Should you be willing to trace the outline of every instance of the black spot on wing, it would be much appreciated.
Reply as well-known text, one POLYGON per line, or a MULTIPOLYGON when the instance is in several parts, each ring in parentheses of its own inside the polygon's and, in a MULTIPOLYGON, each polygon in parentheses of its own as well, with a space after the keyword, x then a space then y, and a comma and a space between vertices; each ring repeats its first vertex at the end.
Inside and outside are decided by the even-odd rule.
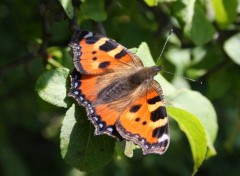
POLYGON ((107 67, 111 64, 110 63, 109 61, 104 61, 106 62, 101 62, 98 67, 98 68, 102 69, 107 67))
POLYGON ((81 31, 77 30, 77 32, 76 30, 72 38, 72 40, 71 42, 77 43, 83 39, 85 35, 86 37, 86 35, 90 33, 87 31, 81 31))
POLYGON ((99 47, 99 49, 103 51, 108 52, 114 49, 119 45, 111 40, 107 40, 104 44, 99 47))
POLYGON ((136 122, 140 121, 140 118, 138 116, 135 120, 136 122))
POLYGON ((154 97, 150 99, 147 100, 148 104, 155 104, 157 102, 161 101, 161 100, 160 96, 155 96, 157 97, 154 97))
POLYGON ((163 118, 167 117, 166 108, 163 106, 158 107, 156 110, 155 110, 151 112, 150 119, 154 122, 160 119, 165 119, 163 118))
POLYGON ((94 36, 88 37, 86 39, 86 43, 89 44, 94 44, 102 37, 95 35, 94 36))
POLYGON ((167 147, 167 146, 169 142, 170 141, 166 139, 166 140, 163 141, 158 144, 163 147, 167 147))
POLYGON ((115 59, 120 59, 126 55, 128 53, 123 49, 113 57, 115 57, 115 59))
POLYGON ((146 125, 148 123, 145 121, 141 123, 143 124, 141 125, 146 125))
POLYGON ((158 127, 154 129, 152 133, 152 137, 156 138, 160 138, 164 133, 167 133, 165 132, 169 129, 166 128, 168 128, 168 124, 163 125, 165 126, 158 127))
POLYGON ((92 60, 95 60, 93 61, 97 60, 97 57, 93 57, 92 60))
POLYGON ((71 76, 71 77, 74 81, 79 80, 81 79, 82 75, 75 69, 74 69, 70 76, 71 76))
POLYGON ((92 54, 96 54, 96 51, 92 51, 92 54))
POLYGON ((130 112, 134 113, 138 111, 141 107, 140 103, 139 105, 134 105, 130 108, 130 112))

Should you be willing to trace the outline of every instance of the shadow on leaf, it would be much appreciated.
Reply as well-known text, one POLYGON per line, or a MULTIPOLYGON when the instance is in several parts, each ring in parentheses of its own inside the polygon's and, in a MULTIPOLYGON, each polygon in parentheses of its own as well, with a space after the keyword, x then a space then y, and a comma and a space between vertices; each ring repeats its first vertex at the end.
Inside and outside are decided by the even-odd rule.
POLYGON ((68 110, 64 119, 62 128, 61 133, 61 146, 62 156, 67 163, 72 166, 82 171, 94 171, 100 169, 109 162, 112 158, 115 144, 115 140, 105 135, 95 136, 94 133, 94 127, 88 119, 87 121, 86 114, 84 108, 80 107, 75 108, 74 103, 69 110, 68 110))

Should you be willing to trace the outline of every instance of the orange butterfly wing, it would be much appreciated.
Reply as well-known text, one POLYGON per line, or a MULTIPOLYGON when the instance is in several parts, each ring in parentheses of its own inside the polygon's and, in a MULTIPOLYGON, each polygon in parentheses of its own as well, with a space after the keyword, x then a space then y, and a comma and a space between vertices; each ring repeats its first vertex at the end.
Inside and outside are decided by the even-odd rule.
POLYGON ((110 39, 99 34, 94 33, 86 31, 76 31, 70 43, 75 69, 71 75, 71 89, 68 96, 72 97, 77 100, 78 103, 86 108, 88 117, 92 122, 96 129, 94 134, 100 134, 104 133, 119 139, 121 138, 117 131, 116 132, 115 124, 120 114, 119 110, 118 113, 114 108, 110 108, 109 105, 103 104, 96 104, 100 90, 104 89, 108 85, 114 80, 123 78, 126 73, 130 73, 134 71, 136 67, 143 67, 142 63, 136 56, 121 45, 110 39))
MULTIPOLYGON (((77 100, 78 104, 83 106, 86 108, 87 112, 88 119, 94 124, 95 128, 95 134, 98 135, 104 133, 113 137, 117 137, 115 138, 120 139, 122 138, 116 130, 115 125, 116 122, 119 116, 119 113, 118 113, 112 109, 103 104, 94 105, 98 98, 97 96, 101 89, 101 85, 99 84, 99 80, 102 80, 104 76, 84 75, 79 73, 78 71, 74 70, 71 75, 71 88, 69 94, 68 92, 68 96, 72 97, 77 100)), ((110 76, 109 74, 106 75, 110 76)))
POLYGON ((142 66, 142 63, 135 59, 136 56, 121 45, 117 43, 113 40, 98 34, 86 31, 77 31, 74 35, 69 45, 70 45, 73 55, 73 59, 74 65, 77 70, 78 71, 83 74, 92 74, 97 75, 118 70, 118 69, 122 69, 121 66, 133 66, 137 64, 142 66))
POLYGON ((123 111, 119 119, 116 124, 117 131, 125 138, 133 141, 137 144, 141 146, 144 154, 153 153, 163 154, 168 147, 169 143, 169 133, 168 120, 166 110, 164 103, 162 92, 160 85, 154 79, 151 84, 148 86, 147 91, 138 97, 132 102, 130 106, 123 111))

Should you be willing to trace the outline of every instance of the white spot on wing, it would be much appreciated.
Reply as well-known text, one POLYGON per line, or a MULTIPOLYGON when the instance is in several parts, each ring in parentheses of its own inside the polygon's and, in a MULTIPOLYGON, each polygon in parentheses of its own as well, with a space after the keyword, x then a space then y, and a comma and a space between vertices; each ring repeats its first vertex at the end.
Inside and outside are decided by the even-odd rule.
POLYGON ((139 138, 139 135, 135 135, 136 138, 139 138))
POLYGON ((92 37, 94 35, 92 34, 94 33, 90 32, 83 37, 85 38, 92 37))
POLYGON ((94 110, 92 109, 90 109, 90 113, 93 114, 94 112, 94 110))
POLYGON ((78 83, 76 81, 74 84, 74 88, 77 88, 78 87, 78 83))
POLYGON ((113 132, 113 128, 110 127, 106 129, 110 132, 113 132))
POLYGON ((98 118, 95 116, 93 117, 95 121, 98 121, 98 118))
POLYGON ((159 143, 166 140, 169 140, 169 136, 167 134, 163 134, 161 138, 158 139, 158 141, 159 143))
POLYGON ((101 128, 104 126, 102 125, 104 124, 100 123, 99 126, 101 128))

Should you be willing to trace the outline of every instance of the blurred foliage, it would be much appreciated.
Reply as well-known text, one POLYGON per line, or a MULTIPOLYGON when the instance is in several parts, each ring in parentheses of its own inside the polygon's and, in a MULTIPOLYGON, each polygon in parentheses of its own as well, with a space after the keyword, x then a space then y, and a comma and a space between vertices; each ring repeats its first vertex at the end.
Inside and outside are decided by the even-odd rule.
MULTIPOLYGON (((69 26, 69 17, 72 17, 72 10, 75 6, 78 24, 81 28, 106 34, 128 48, 137 47, 142 41, 146 41, 154 58, 158 57, 171 27, 174 31, 160 61, 166 70, 202 81, 204 83, 190 82, 179 77, 170 75, 162 72, 163 76, 173 83, 178 88, 183 87, 198 91, 209 98, 217 112, 219 131, 215 146, 218 155, 205 161, 198 171, 196 175, 238 175, 240 164, 240 87, 239 47, 240 11, 239 0, 185 0, 181 1, 167 0, 150 1, 136 0, 131 1, 123 0, 99 0, 96 4, 91 0, 80 1, 76 0, 71 1, 67 0, 50 0, 34 1, 6 0, 0 2, 0 36, 2 43, 0 47, 0 82, 1 86, 0 93, 1 100, 0 135, 0 174, 5 176, 20 175, 24 176, 33 175, 62 175, 66 176, 83 175, 130 175, 191 175, 193 163, 190 147, 185 135, 179 131, 176 122, 170 119, 171 143, 167 152, 161 156, 155 155, 143 156, 141 150, 135 150, 133 158, 128 158, 123 155, 115 154, 115 158, 102 169, 89 173, 84 173, 74 169, 65 163, 61 156, 60 147, 60 130, 66 109, 57 107, 43 101, 36 95, 35 86, 37 79, 44 71, 63 66, 72 69, 72 63, 67 46, 69 42, 71 34, 69 26), (64 9, 60 2, 65 4, 64 9)), ((195 108, 206 108, 204 105, 195 108)))

